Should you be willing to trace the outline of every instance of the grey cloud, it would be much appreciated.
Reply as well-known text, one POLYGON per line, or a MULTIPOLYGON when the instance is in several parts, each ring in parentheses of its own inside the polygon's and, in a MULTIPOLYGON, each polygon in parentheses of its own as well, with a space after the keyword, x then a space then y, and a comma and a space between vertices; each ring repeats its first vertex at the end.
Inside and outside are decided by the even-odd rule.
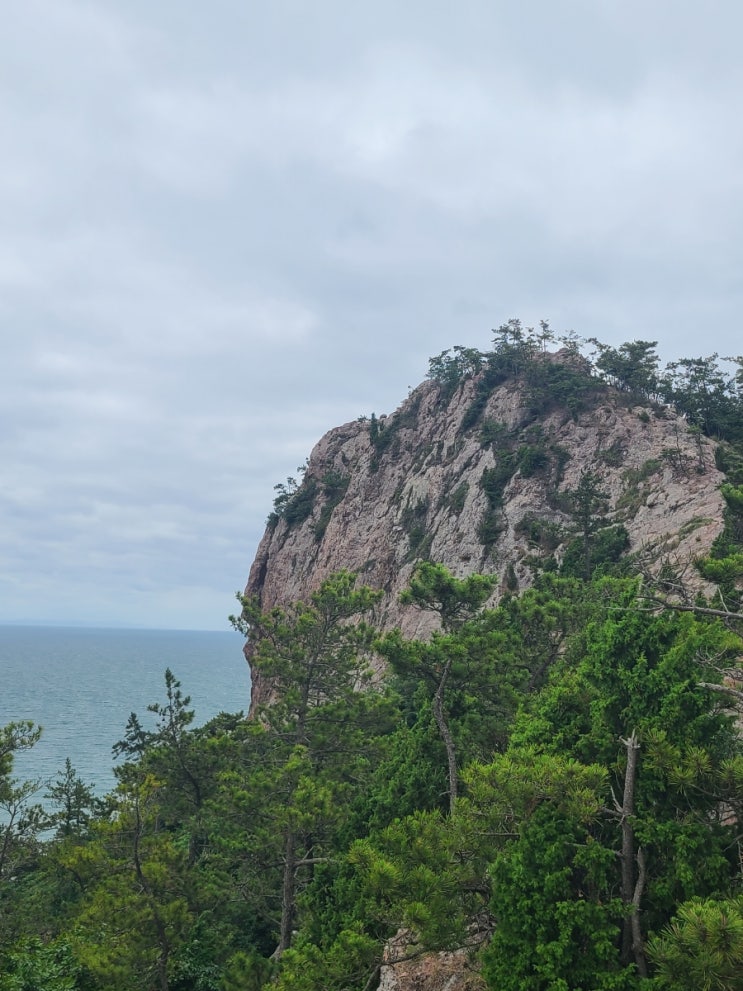
POLYGON ((130 1, 31 0, 8 11, 0 44, 2 163, 0 167, 0 326, 3 336, 0 399, 0 619, 29 617, 222 627, 234 589, 243 583, 275 491, 327 428, 363 414, 389 412, 425 374, 428 357, 456 343, 488 347, 491 327, 513 316, 608 339, 658 338, 663 355, 737 351, 741 255, 739 7, 728 0, 701 7, 690 3, 499 2, 347 4, 282 0, 267 4, 130 1))

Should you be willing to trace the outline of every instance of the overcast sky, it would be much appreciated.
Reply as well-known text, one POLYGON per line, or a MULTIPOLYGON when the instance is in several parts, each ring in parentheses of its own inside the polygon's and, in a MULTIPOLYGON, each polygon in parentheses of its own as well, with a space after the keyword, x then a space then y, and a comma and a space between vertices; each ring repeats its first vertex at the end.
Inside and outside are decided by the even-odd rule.
POLYGON ((25 0, 4 6, 0 49, 0 620, 47 620, 187 628, 225 629, 272 506, 274 485, 293 473, 325 430, 363 414, 389 412, 425 377, 429 357, 455 344, 488 349, 492 330, 512 316, 607 341, 657 340, 663 358, 740 351, 743 184, 743 8, 737 0, 588 0, 352 1, 346 0, 25 0))

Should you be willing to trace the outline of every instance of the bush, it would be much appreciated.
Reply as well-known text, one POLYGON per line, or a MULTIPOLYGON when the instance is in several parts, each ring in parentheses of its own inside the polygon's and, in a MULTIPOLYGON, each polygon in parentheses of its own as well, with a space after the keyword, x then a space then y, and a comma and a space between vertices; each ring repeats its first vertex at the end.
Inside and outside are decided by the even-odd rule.
POLYGON ((532 544, 538 546, 541 551, 548 552, 554 551, 562 541, 562 534, 561 527, 555 522, 538 517, 533 514, 526 514, 516 526, 516 532, 524 537, 532 544))
POLYGON ((503 531, 503 525, 498 513, 494 511, 486 511, 481 520, 478 526, 477 534, 480 541, 485 547, 491 547, 498 539, 503 531))
MULTIPOLYGON (((592 577, 598 572, 605 573, 611 570, 611 566, 616 564, 629 546, 629 535, 623 524, 599 530, 590 537, 590 568, 592 577)), ((580 536, 573 539, 568 545, 562 560, 561 573, 564 577, 585 578, 585 548, 584 537, 580 536)))
POLYGON ((518 467, 523 478, 528 478, 533 477, 548 467, 550 463, 550 459, 547 451, 543 446, 531 445, 527 444, 520 447, 517 452, 518 467))
POLYGON ((480 484, 487 497, 490 509, 494 510, 501 507, 505 489, 515 473, 517 468, 516 459, 513 453, 509 452, 499 457, 494 467, 484 469, 481 477, 480 484))
POLYGON ((465 480, 460 483, 448 496, 446 503, 451 511, 457 515, 463 511, 467 495, 469 491, 469 483, 465 480))

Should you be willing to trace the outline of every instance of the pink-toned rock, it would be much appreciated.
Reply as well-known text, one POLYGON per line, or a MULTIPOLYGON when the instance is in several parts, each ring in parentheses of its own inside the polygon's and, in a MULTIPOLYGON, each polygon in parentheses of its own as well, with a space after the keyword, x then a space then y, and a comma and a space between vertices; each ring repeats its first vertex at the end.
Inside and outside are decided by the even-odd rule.
MULTIPOLYGON (((523 385, 511 380, 493 390, 475 427, 463 431, 462 422, 476 395, 477 379, 468 379, 446 403, 437 384, 429 380, 412 392, 395 413, 381 421, 382 441, 373 444, 370 421, 362 420, 336 427, 321 438, 311 453, 303 484, 318 487, 309 517, 291 526, 284 517, 267 528, 250 571, 246 592, 259 598, 264 609, 305 598, 323 579, 341 568, 356 571, 363 582, 386 591, 375 618, 384 629, 399 626, 407 636, 426 636, 434 624, 432 616, 399 604, 399 594, 408 583, 416 559, 423 556, 445 564, 457 577, 476 572, 497 573, 501 580, 492 602, 509 586, 528 587, 535 575, 529 559, 537 552, 520 523, 530 513, 563 529, 555 554, 558 562, 575 528, 564 506, 564 492, 577 486, 583 471, 595 471, 610 499, 610 519, 627 527, 631 553, 641 553, 644 567, 655 573, 664 564, 673 566, 694 588, 703 584, 691 565, 695 558, 708 552, 722 525, 721 473, 715 468, 714 443, 691 433, 685 420, 673 412, 628 405, 627 396, 602 386, 575 419, 557 406, 535 420, 526 407, 523 385), (510 433, 510 447, 538 442, 552 453, 550 469, 528 476, 516 469, 504 487, 497 539, 485 546, 479 528, 488 510, 488 498, 481 484, 484 469, 492 469, 504 456, 505 448, 483 443, 482 424, 499 424, 510 433), (345 493, 328 517, 322 480, 331 472, 347 481, 345 493), (560 471, 557 466, 561 451, 568 455, 560 471)), ((267 699, 267 686, 254 679, 252 707, 267 699)))
POLYGON ((410 945, 407 933, 401 932, 386 945, 377 991, 461 991, 485 991, 486 985, 479 973, 476 960, 471 950, 464 949, 448 952, 437 952, 417 953, 415 946, 410 945))

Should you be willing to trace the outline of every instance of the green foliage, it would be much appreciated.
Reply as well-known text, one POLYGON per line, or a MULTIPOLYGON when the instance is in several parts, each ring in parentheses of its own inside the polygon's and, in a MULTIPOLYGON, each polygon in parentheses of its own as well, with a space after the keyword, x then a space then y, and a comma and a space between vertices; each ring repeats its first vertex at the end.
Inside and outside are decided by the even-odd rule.
POLYGON ((715 448, 714 454, 716 467, 725 474, 729 483, 738 486, 743 485, 743 453, 739 444, 736 446, 721 440, 715 448))
POLYGON ((32 722, 27 720, 23 720, 9 723, 0 728, 0 797, 4 796, 10 785, 9 776, 12 770, 14 755, 34 746, 40 738, 42 730, 32 722))
POLYGON ((13 763, 15 755, 34 746, 41 737, 41 728, 27 720, 19 720, 0 727, 0 948, 7 942, 12 942, 26 932, 24 913, 20 904, 29 876, 33 874, 37 858, 38 835, 44 824, 44 810, 33 801, 41 788, 38 781, 19 781, 12 777, 13 763))
MULTIPOLYGON (((444 633, 450 634, 461 629, 468 620, 475 616, 491 593, 496 581, 495 576, 472 575, 464 579, 456 579, 443 565, 424 562, 417 566, 411 578, 409 586, 399 597, 403 604, 409 603, 438 613, 444 633)), ((461 645, 453 643, 451 637, 445 642, 440 636, 419 650, 420 644, 404 643, 396 632, 380 642, 378 646, 403 670, 411 664, 420 668, 426 677, 432 680, 435 690, 432 697, 432 710, 447 755, 450 808, 453 808, 457 793, 457 764, 456 745, 450 728, 447 700, 447 687, 451 678, 456 676, 456 662, 462 655, 461 645)))
MULTIPOLYGON (((519 373, 533 359, 540 349, 540 343, 532 328, 524 328, 519 319, 511 319, 493 332, 493 351, 488 356, 488 364, 490 369, 509 376, 519 373)), ((548 326, 543 322, 544 341, 548 340, 548 326)))
POLYGON ((413 604, 420 608, 436 612, 440 616, 442 627, 445 631, 451 631, 460 627, 480 609, 491 594, 497 581, 497 577, 475 574, 459 580, 451 574, 445 566, 428 562, 422 562, 416 566, 407 589, 400 595, 400 601, 404 604, 413 604))
MULTIPOLYGON (((562 407, 574 418, 609 387, 627 395, 630 400, 652 403, 657 416, 666 415, 661 402, 684 414, 692 428, 730 444, 723 458, 736 484, 743 480, 740 451, 743 441, 743 357, 719 359, 719 355, 679 359, 660 371, 655 341, 636 340, 613 347, 593 338, 584 341, 572 333, 556 338, 545 321, 537 329, 524 327, 518 319, 511 319, 494 331, 492 351, 482 352, 458 346, 430 360, 429 377, 439 384, 443 401, 448 402, 464 380, 474 378, 474 397, 459 426, 462 434, 469 432, 481 421, 493 390, 510 379, 522 383, 525 408, 532 419, 562 407), (557 340, 563 345, 559 360, 546 353, 546 346, 557 340), (584 344, 593 344, 593 364, 579 353, 584 344)), ((496 425, 485 419, 481 434, 482 443, 498 445, 502 439, 496 425)), ((668 449, 667 456, 679 472, 688 473, 693 467, 677 448, 668 449)), ((696 469, 704 472, 703 450, 700 439, 696 469)), ((604 452, 613 464, 620 463, 620 450, 604 452)), ((650 422, 648 410, 640 410, 639 417, 645 424, 650 422)))
POLYGON ((714 671, 705 667, 704 658, 715 657, 718 664, 737 655, 739 640, 720 626, 697 620, 685 613, 650 616, 632 608, 632 584, 603 582, 600 586, 613 602, 612 612, 589 623, 573 641, 561 665, 554 667, 548 685, 523 714, 511 738, 511 746, 536 745, 551 753, 568 754, 580 760, 593 759, 612 770, 615 795, 621 793, 624 768, 617 741, 628 733, 628 727, 636 727, 641 741, 641 762, 636 795, 636 833, 648 850, 648 877, 643 912, 649 926, 667 918, 674 905, 695 893, 706 894, 724 887, 731 868, 726 830, 712 810, 725 793, 724 772, 728 758, 739 747, 730 722, 713 709, 708 690, 699 683, 713 679, 714 671))
POLYGON ((86 893, 71 936, 76 956, 103 985, 113 990, 146 987, 150 981, 164 987, 172 968, 172 955, 183 943, 193 916, 188 902, 186 882, 187 852, 161 821, 157 780, 149 776, 121 785, 115 820, 97 824, 89 844, 68 848, 61 861, 67 868, 85 879, 86 893))
POLYGON ((301 729, 310 709, 322 703, 332 702, 351 697, 357 680, 364 675, 364 658, 374 636, 366 624, 348 622, 354 617, 370 611, 383 594, 366 586, 356 587, 356 576, 346 570, 331 575, 311 595, 308 602, 298 602, 286 610, 277 607, 264 613, 258 601, 253 598, 237 595, 243 609, 239 617, 229 617, 233 627, 249 639, 255 648, 251 662, 275 687, 280 703, 267 708, 266 717, 274 723, 299 718, 301 729))
POLYGON ((507 445, 511 438, 512 432, 508 425, 504 423, 490 419, 486 419, 483 423, 480 432, 480 441, 483 447, 488 447, 490 444, 496 450, 507 445))
POLYGON ((731 513, 736 517, 743 518, 743 486, 735 486, 729 483, 726 483, 722 485, 720 490, 731 513))
POLYGON ((527 513, 517 524, 515 529, 517 533, 523 536, 536 548, 545 553, 553 552, 561 543, 563 538, 562 528, 553 521, 541 518, 531 513, 527 513))
POLYGON ((720 585, 734 586, 743 579, 743 553, 737 553, 721 559, 709 558, 698 562, 699 571, 706 579, 720 585))
POLYGON ((93 986, 90 976, 76 958, 67 940, 43 941, 37 937, 30 937, 20 942, 4 956, 0 976, 0 991, 93 991, 93 986))
POLYGON ((514 474, 517 469, 516 458, 512 452, 504 452, 497 460, 493 468, 484 468, 479 484, 487 497, 487 509, 478 529, 478 535, 481 542, 485 546, 489 546, 497 539, 502 529, 502 525, 499 519, 499 512, 502 508, 504 492, 514 474))
POLYGON ((313 510, 318 487, 316 480, 306 477, 302 484, 285 506, 282 515, 289 528, 298 525, 305 521, 311 514, 313 510))
POLYGON ((539 445, 528 444, 520 446, 516 453, 518 468, 523 478, 530 478, 544 470, 549 466, 550 460, 549 456, 544 447, 539 445))
POLYGON ((348 488, 350 481, 350 476, 334 470, 330 470, 321 479, 322 494, 326 501, 322 507, 319 518, 314 528, 314 533, 317 540, 321 540, 324 535, 334 510, 342 500, 348 488))
POLYGON ((525 400, 530 416, 534 418, 545 414, 555 407, 566 409, 574 419, 586 408, 588 397, 597 390, 597 383, 591 379, 588 367, 581 362, 574 364, 567 362, 553 362, 540 357, 534 360, 526 367, 524 375, 526 385, 525 400))
POLYGON ((380 942, 364 933, 361 926, 343 929, 329 945, 320 947, 310 943, 301 944, 284 955, 280 974, 271 987, 279 991, 317 991, 320 987, 326 991, 362 991, 369 986, 369 979, 377 972, 381 957, 380 942))
POLYGON ((439 732, 435 725, 430 704, 431 687, 420 689, 415 676, 422 672, 396 678, 402 699, 409 699, 409 704, 402 714, 404 721, 396 729, 384 746, 378 766, 371 773, 368 792, 357 797, 353 810, 353 830, 349 839, 384 829, 395 819, 412 814, 417 810, 429 811, 443 808, 447 789, 445 759, 443 754, 439 732))
POLYGON ((274 508, 268 519, 268 525, 275 526, 282 518, 290 529, 304 522, 312 513, 318 490, 317 480, 306 475, 306 466, 300 466, 297 470, 303 478, 300 483, 295 476, 288 476, 286 483, 278 483, 274 488, 278 493, 273 502, 274 508))
POLYGON ((277 969, 273 961, 262 956, 255 952, 238 951, 230 960, 223 975, 222 986, 222 991, 260 991, 269 984, 277 969))
MULTIPOLYGON (((494 577, 456 577, 435 562, 418 562, 403 600, 439 615, 442 627, 423 641, 373 627, 379 595, 345 571, 329 577, 303 602, 264 611, 256 600, 241 597, 235 628, 248 639, 255 675, 276 700, 251 721, 223 713, 204 727, 194 727, 190 700, 169 670, 163 700, 148 707, 149 721, 132 714, 118 745, 117 790, 100 803, 68 763, 48 789, 55 805, 45 818, 33 810, 34 785, 12 780, 12 755, 38 738, 37 728, 23 722, 0 730, 0 799, 12 818, 3 824, 0 869, 0 988, 54 991, 247 991, 253 989, 363 991, 375 986, 384 943, 403 926, 417 952, 481 944, 482 974, 493 991, 636 991, 645 988, 738 988, 741 963, 738 834, 743 814, 743 748, 716 682, 741 656, 741 640, 719 623, 687 612, 649 611, 634 580, 595 578, 601 567, 625 546, 621 528, 607 526, 600 478, 584 478, 572 502, 575 578, 540 573, 533 587, 486 609, 494 577), (629 862, 638 891, 641 944, 647 945, 650 976, 643 980, 623 938, 632 909, 623 869, 629 862), (631 813, 624 809, 630 736, 638 747, 631 813), (372 655, 381 654, 392 670, 386 682, 372 688, 372 655), (591 580, 583 575, 585 537, 590 541, 591 580)), ((496 441, 510 473, 555 471, 556 454, 548 439, 532 428, 496 441)), ((701 568, 721 585, 740 583, 740 550, 732 540, 701 568)), ((556 549, 563 536, 551 522, 527 514, 517 527, 542 555, 556 549)), ((505 335, 503 359, 517 364, 532 346, 514 326, 505 335)), ((496 471, 484 485, 495 518, 505 479, 496 471)), ((345 476, 328 473, 321 495, 329 504, 344 489, 345 476)), ((731 521, 743 515, 737 485, 723 489, 731 521)), ((652 465, 626 478, 640 485, 652 465)))
MULTIPOLYGON (((597 383, 591 380, 588 365, 578 355, 577 342, 571 338, 561 338, 569 355, 568 360, 552 361, 546 353, 546 345, 555 339, 547 323, 542 320, 539 330, 523 327, 519 320, 513 319, 494 331, 493 351, 480 355, 481 371, 477 372, 475 395, 463 418, 460 428, 463 433, 471 430, 480 420, 486 408, 488 399, 494 389, 509 379, 521 378, 525 386, 525 406, 532 418, 557 407, 566 408, 573 417, 584 408, 588 394, 596 391, 597 383)), ((488 435, 490 429, 487 424, 483 427, 485 444, 493 442, 488 435)))
POLYGON ((255 600, 242 597, 242 615, 232 623, 253 642, 253 665, 277 693, 273 704, 264 709, 261 717, 281 745, 272 749, 270 777, 265 766, 251 770, 240 782, 248 804, 257 788, 265 795, 262 813, 270 818, 270 832, 259 822, 237 831, 236 842, 249 849, 268 848, 282 863, 277 954, 289 948, 300 887, 312 880, 312 868, 341 822, 343 808, 356 781, 361 779, 376 735, 385 725, 385 697, 358 691, 370 677, 365 661, 374 636, 371 628, 356 618, 370 611, 382 594, 364 586, 356 588, 356 575, 340 571, 324 581, 306 603, 298 602, 290 610, 274 609, 266 613, 255 600))
POLYGON ((549 989, 615 991, 637 987, 632 971, 621 965, 615 935, 623 911, 617 899, 610 898, 615 856, 595 842, 586 828, 541 809, 534 812, 518 838, 497 854, 492 870, 494 893, 491 906, 496 922, 493 937, 483 956, 483 973, 490 987, 499 991, 545 991, 549 989))
MULTIPOLYGON (((197 736, 188 733, 195 713, 190 707, 191 698, 181 692, 181 684, 169 668, 165 670, 165 702, 148 705, 147 712, 156 717, 154 730, 145 730, 136 714, 130 713, 124 738, 113 746, 114 755, 128 758, 127 762, 116 767, 115 773, 119 781, 126 786, 148 774, 157 780, 159 789, 168 791, 168 804, 174 815, 200 809, 212 786, 213 763, 202 753, 197 736)), ((199 842, 194 835, 193 842, 199 842)))
MULTIPOLYGON (((591 575, 612 573, 610 567, 618 562, 629 546, 629 534, 622 524, 612 527, 606 527, 596 532, 591 539, 588 569, 591 575)), ((585 537, 578 537, 569 542, 562 557, 560 572, 565 577, 586 577, 585 537)))
POLYGON ((625 460, 627 453, 626 449, 622 441, 617 440, 609 447, 600 451, 597 456, 599 461, 604 464, 611 467, 619 467, 625 460))
POLYGON ((622 525, 605 531, 605 519, 603 514, 608 507, 609 496, 601 487, 601 477, 591 470, 584 470, 575 489, 567 491, 569 509, 579 536, 575 542, 567 548, 562 570, 566 576, 577 577, 581 574, 586 581, 590 579, 598 564, 616 561, 629 542, 628 533, 622 525))
POLYGON ((413 504, 409 503, 402 511, 400 517, 400 523, 408 538, 408 551, 406 557, 409 561, 426 556, 432 537, 428 532, 426 523, 429 507, 428 499, 418 499, 413 504))
POLYGON ((376 446, 382 429, 382 425, 374 412, 372 412, 369 422, 369 434, 371 443, 376 446))
POLYGON ((484 955, 484 975, 493 989, 602 988, 631 987, 630 976, 619 964, 616 935, 622 908, 611 895, 616 856, 596 841, 596 823, 605 802, 606 774, 599 766, 584 766, 560 755, 548 756, 528 749, 496 759, 491 765, 472 768, 469 780, 472 807, 466 806, 462 814, 472 816, 480 809, 486 809, 487 819, 479 824, 497 839, 490 872, 493 888, 491 907, 495 923, 493 938, 484 955))
POLYGON ((692 615, 675 613, 647 614, 635 602, 636 582, 627 580, 601 579, 591 590, 606 602, 587 603, 589 616, 571 639, 561 663, 553 669, 550 681, 538 699, 539 711, 532 708, 517 731, 517 739, 527 742, 543 741, 551 752, 570 753, 580 759, 597 754, 606 765, 614 763, 617 739, 627 732, 627 726, 662 729, 696 744, 719 737, 720 756, 731 743, 731 726, 713 710, 707 690, 698 686, 700 680, 712 680, 715 670, 705 668, 705 658, 716 658, 716 664, 735 657, 740 641, 718 624, 695 619, 692 615))
POLYGON ((672 991, 739 991, 743 983, 743 897, 728 900, 694 899, 681 905, 673 920, 661 934, 651 939, 648 945, 648 955, 658 968, 653 987, 672 991))
POLYGON ((442 401, 447 403, 463 380, 479 373, 483 365, 484 355, 475 349, 457 346, 444 352, 429 360, 429 369, 427 377, 437 383, 440 388, 442 401))
POLYGON ((353 844, 349 857, 372 896, 374 914, 387 925, 390 932, 401 926, 415 933, 416 940, 426 947, 440 948, 462 945, 471 907, 476 904, 482 907, 482 894, 467 893, 464 880, 473 878, 472 863, 466 863, 459 855, 459 838, 452 823, 444 820, 438 812, 416 814, 394 822, 372 841, 362 840, 353 844))
POLYGON ((581 472, 577 487, 569 492, 571 500, 573 517, 582 534, 591 534, 603 525, 603 518, 601 514, 606 510, 609 496, 601 487, 601 479, 598 474, 589 470, 585 470, 581 472))
POLYGON ((447 504, 452 512, 457 515, 461 513, 464 507, 469 490, 469 482, 464 480, 447 496, 447 504))
POLYGON ((58 774, 56 780, 50 784, 45 797, 57 810, 48 816, 45 826, 56 830, 57 837, 79 836, 85 833, 95 816, 101 809, 101 803, 96 799, 93 789, 84 783, 72 766, 71 761, 67 757, 64 770, 58 774))
POLYGON ((646 495, 644 483, 661 469, 661 460, 653 458, 647 460, 638 468, 627 468, 621 476, 626 487, 624 491, 617 501, 616 510, 635 513, 639 508, 646 495))
POLYGON ((709 557, 697 560, 695 563, 702 576, 718 585, 718 598, 724 609, 740 610, 743 586, 743 486, 737 486, 728 482, 721 485, 721 492, 726 503, 723 529, 713 543, 709 557))
POLYGON ((628 392, 642 399, 649 400, 656 395, 659 387, 659 360, 656 353, 657 341, 635 341, 624 343, 616 349, 601 343, 595 338, 590 338, 591 343, 595 345, 598 356, 595 362, 595 366, 605 380, 621 391, 628 392))
POLYGON ((477 527, 477 533, 478 539, 485 549, 490 549, 497 542, 504 530, 504 524, 500 513, 488 509, 484 513, 477 527))
POLYGON ((372 413, 369 428, 369 434, 371 443, 374 450, 374 455, 371 466, 372 470, 378 470, 380 457, 389 449, 393 455, 399 452, 401 444, 400 434, 403 429, 415 430, 422 396, 418 393, 413 395, 404 406, 391 416, 378 418, 372 413))
POLYGON ((489 368, 482 378, 478 379, 474 399, 465 412, 460 425, 460 433, 466 433, 475 427, 479 421, 487 405, 488 399, 494 387, 502 381, 501 376, 495 375, 489 368))
POLYGON ((660 388, 667 402, 673 403, 680 411, 684 412, 691 423, 700 427, 708 435, 740 444, 743 440, 743 422, 741 415, 740 359, 732 359, 739 366, 737 374, 733 374, 720 367, 716 353, 706 357, 684 358, 669 364, 660 384, 660 388))
POLYGON ((478 538, 485 548, 492 547, 503 531, 502 508, 506 489, 518 471, 524 479, 541 476, 549 493, 553 492, 560 478, 569 453, 546 437, 538 425, 533 425, 517 434, 498 430, 496 439, 493 429, 488 428, 487 435, 494 445, 496 461, 493 467, 483 469, 479 485, 487 497, 487 506, 478 525, 478 538))
POLYGON ((494 578, 474 575, 462 580, 453 578, 441 565, 425 564, 413 578, 410 589, 403 593, 404 600, 439 612, 444 630, 433 635, 429 641, 405 640, 397 630, 378 640, 377 648, 388 661, 400 680, 400 693, 427 699, 437 725, 443 748, 438 760, 447 766, 449 799, 457 795, 457 767, 504 747, 513 716, 523 695, 540 685, 560 646, 572 606, 551 603, 548 595, 534 588, 518 599, 508 600, 494 610, 480 610, 494 586, 494 578))
POLYGON ((506 487, 513 477, 517 468, 516 459, 510 451, 500 456, 492 468, 484 468, 480 480, 480 487, 487 497, 489 509, 500 509, 503 504, 503 497, 506 487))

